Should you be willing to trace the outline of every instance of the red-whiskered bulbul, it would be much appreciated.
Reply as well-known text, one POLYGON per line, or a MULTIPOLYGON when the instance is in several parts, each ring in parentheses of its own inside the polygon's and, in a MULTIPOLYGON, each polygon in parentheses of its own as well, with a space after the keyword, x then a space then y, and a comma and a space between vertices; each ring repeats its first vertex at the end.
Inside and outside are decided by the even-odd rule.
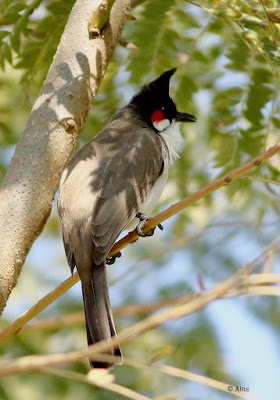
MULTIPOLYGON (((122 231, 134 224, 134 229, 137 224, 135 217, 140 219, 137 229, 138 235, 143 235, 141 228, 147 219, 146 214, 150 213, 157 203, 167 180, 169 166, 179 155, 183 142, 179 129, 179 122, 195 122, 196 118, 190 114, 178 112, 174 103, 169 94, 169 80, 176 70, 175 68, 164 73, 157 79, 142 88, 127 105, 117 112, 98 135, 79 150, 69 163, 62 176, 59 189, 58 208, 62 226, 63 238, 67 259, 72 272, 76 266, 81 281, 88 343, 90 345, 116 335, 109 299, 106 274, 106 257, 122 231)), ((106 362, 90 361, 91 367, 110 368, 114 363, 106 362)), ((121 356, 120 347, 112 347, 106 354, 121 356)))

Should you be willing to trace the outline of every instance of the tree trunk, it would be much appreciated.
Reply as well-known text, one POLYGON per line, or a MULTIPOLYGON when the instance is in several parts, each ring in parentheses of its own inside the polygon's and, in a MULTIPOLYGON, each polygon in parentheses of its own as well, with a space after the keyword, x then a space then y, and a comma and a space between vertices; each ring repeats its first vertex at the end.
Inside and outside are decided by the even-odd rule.
POLYGON ((72 152, 83 126, 92 102, 115 48, 119 41, 126 18, 131 6, 131 0, 116 0, 110 14, 110 18, 101 34, 95 38, 90 38, 88 27, 89 21, 97 14, 96 10, 107 1, 103 0, 77 0, 72 10, 56 53, 38 98, 35 103, 23 133, 17 146, 0 191, 0 309, 2 311, 16 281, 31 245, 41 232, 50 213, 53 199, 58 186, 61 174, 72 152))

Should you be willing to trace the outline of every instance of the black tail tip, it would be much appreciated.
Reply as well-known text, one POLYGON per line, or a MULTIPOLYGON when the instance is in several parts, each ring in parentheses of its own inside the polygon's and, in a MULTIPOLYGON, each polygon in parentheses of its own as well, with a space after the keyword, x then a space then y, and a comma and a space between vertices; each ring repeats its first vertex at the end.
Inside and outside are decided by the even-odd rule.
POLYGON ((90 367, 93 369, 113 369, 115 365, 114 363, 105 362, 89 360, 90 367))
POLYGON ((89 359, 89 363, 91 368, 108 369, 113 369, 115 365, 122 365, 123 358, 122 353, 120 347, 118 347, 114 350, 113 354, 111 353, 104 353, 104 355, 113 356, 119 358, 115 361, 101 361, 93 360, 89 359))

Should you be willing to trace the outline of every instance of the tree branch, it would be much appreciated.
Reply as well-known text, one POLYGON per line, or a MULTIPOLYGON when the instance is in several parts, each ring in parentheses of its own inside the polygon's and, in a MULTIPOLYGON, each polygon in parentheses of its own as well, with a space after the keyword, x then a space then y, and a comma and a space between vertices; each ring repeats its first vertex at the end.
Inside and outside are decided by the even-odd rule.
MULTIPOLYGON (((227 383, 199 374, 167 365, 152 364, 132 359, 125 358, 122 364, 136 368, 142 368, 151 372, 156 371, 160 372, 163 374, 193 382, 198 384, 207 386, 213 389, 228 393, 229 393, 228 387, 235 385, 227 383)), ((103 374, 92 369, 87 375, 63 369, 51 368, 46 368, 42 372, 73 380, 86 383, 94 384, 98 385, 103 378, 105 382, 104 383, 114 379, 114 376, 108 372, 103 374), (90 379, 90 377, 95 375, 96 373, 98 379, 90 379)), ((258 398, 252 393, 232 391, 231 394, 237 397, 249 400, 258 400, 258 398)), ((101 355, 97 357, 101 361, 117 362, 119 358, 106 355, 101 355)), ((110 390, 105 383, 102 388, 110 390)), ((137 396, 139 394, 135 392, 131 395, 137 396)), ((120 393, 127 397, 125 392, 120 393)), ((156 397, 159 399, 165 399, 161 397, 156 397)), ((136 400, 136 397, 133 398, 136 400)))
POLYGON ((89 25, 89 32, 91 36, 91 37, 95 37, 101 34, 102 29, 103 29, 107 22, 113 5, 115 1, 116 0, 103 0, 100 5, 99 7, 95 8, 90 18, 89 25))
POLYGON ((83 374, 72 371, 60 369, 50 368, 45 368, 44 372, 58 377, 62 377, 69 380, 74 381, 81 382, 100 387, 104 389, 128 398, 135 400, 154 400, 149 397, 143 395, 124 386, 118 384, 114 382, 115 376, 107 370, 93 369, 87 374, 83 374))
MULTIPOLYGON (((145 362, 129 358, 125 358, 123 361, 123 364, 135 368, 143 368, 146 370, 154 371, 158 371, 166 375, 182 379, 191 381, 198 384, 204 385, 217 390, 222 391, 228 394, 229 392, 228 386, 236 386, 233 384, 227 383, 202 375, 189 371, 174 367, 173 366, 150 363, 145 362)), ((230 395, 249 400, 261 400, 256 396, 251 392, 245 392, 232 391, 230 395)), ((121 361, 120 357, 109 356, 107 355, 101 354, 95 357, 98 361, 117 362, 121 361)), ((59 371, 61 370, 49 368, 48 371, 52 370, 59 371)), ((89 374, 92 372, 90 370, 89 374)))
MULTIPOLYGON (((169 299, 160 300, 150 304, 144 304, 138 303, 134 304, 130 304, 119 307, 113 309, 113 313, 114 317, 126 316, 131 315, 147 314, 169 306, 183 303, 197 296, 199 294, 194 293, 175 298, 169 299)), ((73 313, 54 318, 50 318, 36 322, 31 324, 25 325, 21 331, 21 333, 28 333, 34 331, 44 330, 49 329, 55 329, 64 328, 68 326, 71 327, 74 325, 80 324, 85 322, 84 316, 84 312, 76 312, 73 313)), ((280 277, 279 280, 280 283, 280 277)))
POLYGON ((102 35, 90 40, 88 28, 90 17, 105 1, 77 0, 71 12, 59 45, 40 93, 35 103, 19 142, 1 188, 0 198, 0 312, 2 311, 19 274, 27 254, 34 241, 41 232, 50 213, 52 200, 57 189, 61 174, 72 152, 82 128, 107 66, 120 39, 122 30, 128 13, 130 9, 132 0, 116 0, 112 8, 109 21, 102 31, 102 35))

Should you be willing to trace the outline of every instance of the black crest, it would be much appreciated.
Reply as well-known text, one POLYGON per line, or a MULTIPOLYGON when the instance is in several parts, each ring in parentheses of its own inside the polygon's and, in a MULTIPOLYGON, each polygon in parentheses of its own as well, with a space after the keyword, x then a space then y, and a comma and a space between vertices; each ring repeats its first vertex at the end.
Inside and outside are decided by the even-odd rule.
POLYGON ((172 100, 169 95, 169 88, 170 80, 171 76, 176 72, 176 68, 166 71, 155 80, 148 84, 143 87, 140 92, 133 97, 130 104, 138 106, 142 115, 148 120, 153 112, 158 109, 159 111, 163 107, 170 112, 175 112, 176 108, 172 100))

